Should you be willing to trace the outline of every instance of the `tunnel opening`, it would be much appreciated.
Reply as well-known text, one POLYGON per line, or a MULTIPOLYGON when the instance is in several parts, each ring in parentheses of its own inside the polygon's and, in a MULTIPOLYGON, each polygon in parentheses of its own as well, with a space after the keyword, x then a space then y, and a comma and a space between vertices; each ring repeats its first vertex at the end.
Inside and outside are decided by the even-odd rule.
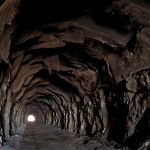
POLYGON ((35 104, 31 104, 27 106, 26 106, 24 114, 24 118, 23 116, 24 119, 24 123, 27 124, 31 123, 40 124, 44 124, 45 120, 44 122, 44 115, 40 107, 33 105, 35 104))
POLYGON ((29 123, 37 121, 36 120, 35 116, 31 114, 30 113, 27 117, 28 124, 29 123))

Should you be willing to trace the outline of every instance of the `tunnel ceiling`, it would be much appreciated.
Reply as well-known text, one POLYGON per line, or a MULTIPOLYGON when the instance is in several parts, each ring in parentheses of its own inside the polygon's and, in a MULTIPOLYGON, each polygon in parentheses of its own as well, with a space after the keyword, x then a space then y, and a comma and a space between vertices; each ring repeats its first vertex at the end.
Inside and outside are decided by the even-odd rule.
POLYGON ((100 137, 108 140, 112 140, 121 145, 134 149, 146 148, 150 147, 148 138, 150 133, 149 117, 150 113, 149 91, 150 85, 150 63, 149 59, 150 55, 150 1, 143 0, 131 1, 118 0, 86 1, 82 4, 78 1, 57 1, 53 2, 45 1, 6 0, 1 3, 0 12, 0 58, 1 75, 0 73, 1 88, 0 92, 1 96, 0 107, 1 105, 1 124, 3 132, 3 138, 5 139, 14 134, 17 127, 23 122, 27 109, 38 108, 42 112, 45 123, 60 127, 66 130, 84 135, 92 136, 99 133, 100 137))

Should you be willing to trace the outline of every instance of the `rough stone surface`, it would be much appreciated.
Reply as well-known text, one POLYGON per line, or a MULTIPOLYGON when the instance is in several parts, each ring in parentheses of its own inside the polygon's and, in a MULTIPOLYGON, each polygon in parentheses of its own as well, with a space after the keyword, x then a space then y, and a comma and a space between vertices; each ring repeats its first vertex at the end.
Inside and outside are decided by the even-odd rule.
POLYGON ((10 7, 13 12, 11 16, 7 17, 7 13, 3 13, 3 17, 7 21, 1 22, 5 27, 0 38, 0 103, 0 133, 3 141, 5 141, 11 136, 15 134, 17 129, 22 123, 26 123, 26 119, 29 112, 35 114, 35 117, 40 118, 39 122, 59 127, 59 128, 85 136, 94 137, 100 141, 105 141, 123 149, 137 150, 150 148, 150 142, 149 138, 150 132, 150 125, 149 121, 150 109, 150 63, 149 59, 150 55, 150 2, 147 0, 104 0, 100 1, 96 0, 83 0, 84 6, 79 0, 67 1, 68 0, 51 2, 47 0, 35 2, 36 1, 15 1, 5 0, 1 5, 0 12, 6 10, 10 7), (8 1, 13 4, 8 6, 8 1))
POLYGON ((3 150, 19 150, 22 139, 24 132, 24 131, 26 127, 25 123, 24 125, 23 125, 17 129, 17 130, 16 134, 10 137, 9 141, 8 141, 4 143, 2 148, 0 149, 3 150))

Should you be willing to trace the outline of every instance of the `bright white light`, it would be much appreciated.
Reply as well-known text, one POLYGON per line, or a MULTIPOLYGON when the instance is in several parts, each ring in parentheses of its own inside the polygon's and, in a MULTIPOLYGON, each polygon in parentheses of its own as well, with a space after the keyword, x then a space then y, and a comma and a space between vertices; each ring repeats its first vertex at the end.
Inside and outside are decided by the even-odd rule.
POLYGON ((35 122, 35 117, 33 115, 29 115, 27 119, 29 123, 30 122, 35 122))

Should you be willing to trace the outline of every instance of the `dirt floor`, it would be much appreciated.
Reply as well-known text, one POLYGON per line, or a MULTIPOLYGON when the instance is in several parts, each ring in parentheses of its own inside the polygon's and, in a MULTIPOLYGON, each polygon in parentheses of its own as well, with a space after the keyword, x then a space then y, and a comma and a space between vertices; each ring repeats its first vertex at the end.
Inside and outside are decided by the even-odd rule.
POLYGON ((89 138, 85 136, 78 136, 74 134, 69 132, 63 131, 60 129, 49 125, 43 124, 38 125, 34 124, 28 124, 26 127, 25 125, 18 130, 17 135, 15 135, 6 143, 5 144, 3 148, 0 149, 5 150, 16 150, 14 149, 23 150, 112 150, 115 148, 111 147, 104 146, 100 143, 92 140, 87 139, 89 138))

